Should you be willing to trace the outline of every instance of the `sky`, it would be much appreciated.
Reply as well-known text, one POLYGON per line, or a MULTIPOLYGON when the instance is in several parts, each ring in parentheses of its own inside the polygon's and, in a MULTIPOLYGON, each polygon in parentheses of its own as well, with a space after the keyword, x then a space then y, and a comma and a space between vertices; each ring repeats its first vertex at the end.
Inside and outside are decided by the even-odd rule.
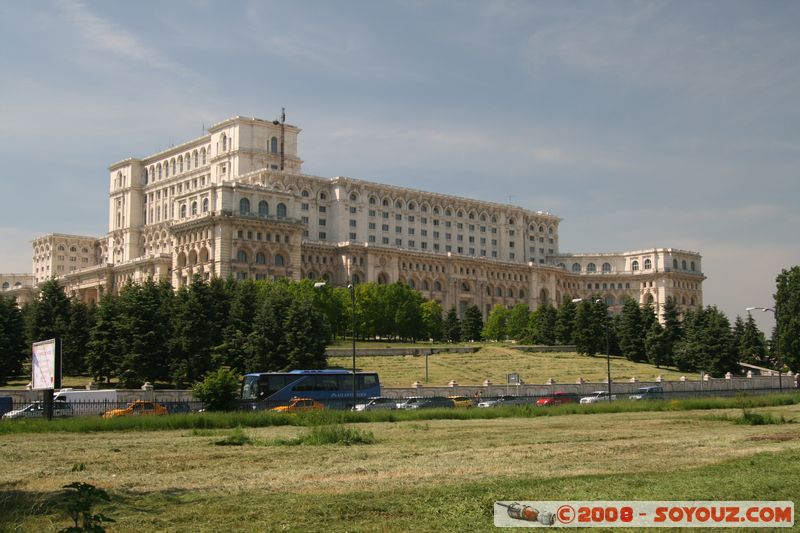
MULTIPOLYGON (((339 175, 544 210, 560 216, 560 252, 611 252, 670 246, 703 254, 704 304, 718 306, 732 320, 748 306, 771 306, 779 271, 800 264, 800 105, 800 3, 792 1, 588 2, 379 0, 375 1, 103 1, 55 0, 36 2, 0 2, 0 195, 0 272, 30 272, 32 239, 51 232, 101 236, 107 231, 107 166, 128 157, 143 157, 204 134, 202 128, 236 115, 273 119, 286 107, 287 121, 302 128, 299 149, 306 173, 327 177, 339 175)), ((771 328, 769 313, 757 313, 761 328, 771 328)))

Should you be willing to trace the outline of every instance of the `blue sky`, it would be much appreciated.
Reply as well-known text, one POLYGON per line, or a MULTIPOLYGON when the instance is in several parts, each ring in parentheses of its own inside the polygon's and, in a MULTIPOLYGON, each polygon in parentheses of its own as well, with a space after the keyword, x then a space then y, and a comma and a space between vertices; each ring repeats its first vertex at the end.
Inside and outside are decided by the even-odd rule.
POLYGON ((106 166, 127 157, 141 157, 202 134, 202 127, 235 115, 275 118, 286 106, 288 121, 301 127, 300 150, 305 172, 322 176, 342 175, 547 210, 563 218, 560 241, 563 252, 621 251, 664 246, 698 251, 703 254, 705 303, 719 305, 732 319, 749 305, 771 305, 775 276, 784 268, 800 264, 799 164, 800 160, 800 2, 700 1, 696 2, 370 1, 351 2, 185 1, 92 2, 0 2, 0 183, 4 202, 0 222, 0 272, 31 270, 30 239, 52 231, 102 236, 107 228, 106 166))

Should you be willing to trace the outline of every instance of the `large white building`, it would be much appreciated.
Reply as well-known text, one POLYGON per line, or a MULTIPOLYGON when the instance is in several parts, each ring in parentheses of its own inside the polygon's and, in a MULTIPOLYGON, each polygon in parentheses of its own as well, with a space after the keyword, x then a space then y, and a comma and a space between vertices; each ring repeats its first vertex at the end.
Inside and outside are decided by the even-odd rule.
POLYGON ((188 283, 196 273, 205 278, 231 275, 239 279, 320 278, 335 284, 354 282, 406 283, 447 308, 477 305, 486 315, 494 305, 558 303, 564 298, 603 297, 615 312, 626 296, 660 307, 673 296, 684 309, 702 305, 702 267, 699 253, 669 248, 648 249, 621 253, 565 254, 560 251, 557 215, 514 206, 421 191, 343 177, 326 178, 302 174, 298 150, 299 128, 285 123, 236 116, 208 128, 206 135, 141 159, 131 158, 110 165, 108 234, 100 238, 50 234, 33 241, 33 283, 56 276, 72 296, 94 302, 106 291, 117 291, 127 280, 168 279, 175 287, 188 283))

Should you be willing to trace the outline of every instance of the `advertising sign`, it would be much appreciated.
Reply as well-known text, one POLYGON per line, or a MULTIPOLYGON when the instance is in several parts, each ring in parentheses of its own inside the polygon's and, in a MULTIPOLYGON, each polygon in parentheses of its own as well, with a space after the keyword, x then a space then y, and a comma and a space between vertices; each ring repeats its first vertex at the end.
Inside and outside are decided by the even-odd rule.
POLYGON ((49 340, 33 343, 32 348, 32 386, 33 390, 50 389, 60 387, 61 378, 60 373, 61 369, 60 360, 60 355, 57 349, 57 342, 55 338, 49 340))

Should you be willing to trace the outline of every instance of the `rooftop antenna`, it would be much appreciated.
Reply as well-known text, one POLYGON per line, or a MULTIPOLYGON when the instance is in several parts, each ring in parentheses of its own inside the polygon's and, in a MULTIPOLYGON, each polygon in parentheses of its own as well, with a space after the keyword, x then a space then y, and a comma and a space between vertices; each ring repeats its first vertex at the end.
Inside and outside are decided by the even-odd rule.
POLYGON ((285 153, 284 149, 285 145, 285 121, 286 117, 285 113, 285 109, 286 108, 282 107, 281 119, 280 124, 281 128, 280 151, 280 170, 283 171, 284 169, 285 157, 285 153))

